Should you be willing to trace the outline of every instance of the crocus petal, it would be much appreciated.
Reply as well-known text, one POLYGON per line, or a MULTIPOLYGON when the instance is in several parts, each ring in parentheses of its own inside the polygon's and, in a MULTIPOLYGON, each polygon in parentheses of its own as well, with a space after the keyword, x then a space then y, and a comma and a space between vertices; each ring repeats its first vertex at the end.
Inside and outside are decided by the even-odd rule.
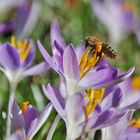
POLYGON ((119 106, 122 100, 122 98, 123 94, 121 89, 119 88, 117 88, 114 92, 112 102, 112 106, 115 107, 119 106))
POLYGON ((22 31, 25 24, 28 18, 31 7, 31 3, 25 2, 23 4, 18 6, 17 9, 17 16, 15 20, 16 26, 17 24, 16 28, 15 33, 17 37, 19 37, 18 34, 22 32, 20 31, 22 31))
POLYGON ((65 109, 66 111, 67 120, 69 124, 73 123, 77 124, 82 122, 85 118, 85 110, 84 112, 85 103, 83 97, 80 93, 76 93, 76 94, 72 96, 67 100, 65 109))
POLYGON ((67 120, 66 122, 67 134, 67 138, 68 136, 70 140, 76 139, 77 138, 81 135, 83 127, 79 124, 81 123, 85 120, 85 116, 84 105, 85 105, 83 97, 80 93, 77 93, 75 94, 69 98, 67 102, 66 101, 66 106, 65 108, 66 112, 66 116, 67 120))
POLYGON ((48 64, 46 63, 48 62, 42 62, 30 68, 23 72, 23 76, 31 76, 40 74, 49 70, 50 68, 48 64))
POLYGON ((12 105, 11 114, 12 114, 11 118, 12 128, 13 132, 16 132, 16 130, 23 129, 25 128, 25 122, 24 117, 21 112, 21 111, 16 102, 15 100, 12 105))
POLYGON ((79 81, 78 86, 80 90, 95 87, 93 88, 97 88, 106 87, 112 80, 113 82, 117 74, 117 71, 114 69, 106 68, 108 69, 102 69, 98 71, 93 71, 89 72, 86 76, 79 81))
POLYGON ((42 45, 39 40, 37 42, 39 49, 47 63, 51 66, 50 67, 54 69, 55 71, 63 76, 62 72, 63 73, 60 69, 59 70, 56 64, 54 63, 52 59, 48 53, 42 45))
POLYGON ((65 45, 64 41, 60 33, 60 31, 59 24, 57 20, 53 20, 52 24, 51 25, 51 34, 50 32, 51 40, 51 46, 53 47, 54 46, 54 42, 56 41, 58 45, 59 47, 60 45, 61 49, 64 49, 65 45))
POLYGON ((96 122, 95 120, 95 124, 92 125, 92 128, 97 129, 99 129, 110 126, 110 125, 114 124, 119 121, 121 121, 119 120, 123 118, 121 117, 123 117, 129 112, 125 112, 119 111, 121 112, 114 110, 116 109, 111 108, 110 109, 105 111, 98 116, 96 122))
POLYGON ((124 140, 139 140, 140 138, 140 133, 132 133, 134 134, 129 134, 125 136, 124 140))
POLYGON ((79 66, 78 63, 77 58, 72 45, 68 45, 64 51, 63 59, 63 63, 64 73, 67 80, 67 78, 70 79, 79 80, 80 78, 79 70, 79 66))
MULTIPOLYGON (((38 21, 40 11, 40 7, 41 7, 39 2, 37 1, 32 1, 31 6, 28 4, 27 6, 27 0, 24 7, 24 9, 21 9, 24 10, 26 8, 27 11, 23 12, 24 11, 21 11, 17 17, 17 22, 20 18, 20 16, 22 17, 21 21, 18 21, 21 23, 17 24, 18 26, 18 29, 20 30, 16 30, 15 33, 18 37, 22 39, 23 38, 28 35, 31 34, 31 33, 33 30, 38 21), (23 19, 24 21, 23 16, 25 17, 25 21, 24 24, 22 23, 23 19), (22 25, 22 28, 19 26, 20 25, 22 25), (23 15, 24 12, 26 15, 23 15)), ((23 8, 23 4, 22 7, 23 8)))
POLYGON ((3 67, 7 69, 12 70, 19 68, 20 64, 20 58, 18 53, 16 49, 17 48, 12 47, 9 43, 6 43, 1 46, 0 47, 0 63, 3 67))
POLYGON ((47 97, 52 103, 55 109, 56 109, 60 116, 62 116, 64 119, 65 114, 64 110, 65 104, 64 100, 59 91, 56 87, 52 87, 49 83, 47 87, 47 89, 44 85, 43 88, 44 93, 47 97))
POLYGON ((99 19, 99 20, 105 24, 106 24, 106 23, 109 18, 108 11, 107 11, 105 6, 104 6, 103 2, 101 2, 97 0, 93 0, 92 3, 92 8, 94 12, 99 19))
POLYGON ((7 22, 3 24, 0 24, 0 34, 6 33, 9 32, 14 29, 14 24, 11 20, 11 22, 7 22))
POLYGON ((116 140, 123 140, 121 139, 123 135, 124 137, 124 134, 126 130, 126 129, 128 126, 130 122, 129 123, 131 116, 132 118, 132 114, 133 113, 129 112, 127 114, 123 116, 121 120, 120 120, 116 123, 110 126, 103 129, 102 130, 103 138, 104 136, 105 140, 113 140, 111 139, 116 140))
POLYGON ((29 105, 27 108, 27 112, 23 113, 24 118, 26 126, 25 129, 26 135, 28 131, 33 120, 37 118, 38 114, 38 111, 33 107, 29 105))
POLYGON ((133 67, 126 72, 117 76, 115 79, 110 82, 106 82, 106 84, 104 86, 106 87, 115 85, 119 83, 120 83, 125 80, 131 76, 135 69, 135 67, 133 67))
POLYGON ((32 139, 35 134, 37 133, 44 123, 48 118, 51 112, 52 108, 52 104, 50 102, 45 108, 38 118, 39 119, 35 120, 36 123, 33 122, 33 125, 32 123, 29 131, 27 135, 28 138, 31 139, 32 139))
POLYGON ((136 95, 135 93, 130 94, 124 98, 123 102, 121 103, 119 108, 122 109, 135 109, 140 108, 140 96, 139 91, 136 95))
POLYGON ((11 136, 6 139, 7 140, 22 140, 26 139, 26 137, 24 129, 20 130, 18 130, 16 134, 16 132, 11 135, 11 136))
POLYGON ((112 110, 108 110, 106 111, 105 111, 99 115, 94 125, 93 126, 94 128, 99 126, 103 124, 110 118, 111 118, 112 114, 113 114, 112 110))

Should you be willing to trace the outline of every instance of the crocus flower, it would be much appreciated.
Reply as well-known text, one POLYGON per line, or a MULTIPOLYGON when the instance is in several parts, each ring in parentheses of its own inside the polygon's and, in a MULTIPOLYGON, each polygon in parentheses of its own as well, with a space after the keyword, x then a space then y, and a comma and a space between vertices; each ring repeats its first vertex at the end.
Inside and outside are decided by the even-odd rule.
POLYGON ((105 87, 111 85, 116 82, 118 83, 122 81, 130 75, 131 75, 134 69, 135 68, 130 69, 127 73, 120 74, 117 69, 111 67, 107 67, 105 63, 100 69, 97 65, 92 71, 92 69, 98 61, 96 54, 96 52, 94 55, 90 55, 90 50, 87 50, 83 52, 79 55, 74 49, 72 44, 66 45, 60 33, 60 30, 57 22, 55 20, 52 24, 51 29, 51 43, 53 55, 52 57, 49 55, 42 45, 38 39, 38 46, 42 54, 46 61, 50 66, 51 67, 65 79, 67 87, 68 95, 69 96, 84 89, 93 87, 96 88, 105 87))
POLYGON ((132 119, 132 114, 133 114, 132 112, 128 112, 128 114, 127 115, 123 117, 124 118, 115 124, 106 128, 102 129, 102 140, 139 140, 140 138, 140 125, 139 121, 140 121, 139 119, 132 119))
MULTIPOLYGON (((120 120, 127 112, 128 111, 117 111, 113 108, 110 108, 110 107, 103 110, 100 110, 97 105, 96 102, 98 100, 95 94, 91 96, 93 96, 94 100, 91 101, 92 97, 88 97, 88 100, 90 101, 86 101, 85 98, 87 96, 83 96, 83 93, 77 93, 73 95, 66 100, 65 99, 63 96, 63 93, 60 93, 57 87, 53 87, 49 84, 47 87, 43 86, 43 90, 48 99, 51 101, 54 107, 61 117, 62 117, 66 124, 67 134, 67 140, 73 140, 81 136, 83 132, 84 133, 86 133, 89 131, 93 131, 102 128, 106 127, 120 120), (94 104, 97 107, 95 108, 91 108, 93 107, 89 106, 94 104), (87 117, 87 111, 90 112, 87 117), (86 129, 84 129, 85 127, 86 125, 86 129)), ((97 93, 100 94, 100 92, 97 93)))
POLYGON ((38 115, 38 111, 33 107, 30 105, 28 101, 27 102, 23 102, 22 107, 22 109, 20 109, 16 102, 17 101, 14 101, 11 108, 12 108, 11 116, 12 128, 12 132, 13 134, 7 139, 10 140, 19 140, 28 139, 32 139, 42 126, 44 123, 48 118, 52 109, 52 106, 50 102, 45 108, 40 115, 38 115))
POLYGON ((21 80, 25 77, 33 75, 39 74, 42 72, 46 71, 48 68, 48 66, 46 62, 43 62, 37 65, 30 68, 29 67, 31 64, 34 58, 35 54, 34 46, 32 40, 26 40, 20 41, 22 40, 16 40, 16 38, 14 37, 11 38, 11 43, 7 42, 3 44, 0 45, 0 70, 2 70, 6 75, 9 81, 15 84, 16 85, 21 80))
POLYGON ((110 88, 111 87, 106 88, 105 96, 103 101, 100 105, 101 108, 105 108, 109 106, 112 107, 114 107, 119 110, 132 110, 140 108, 140 90, 138 90, 134 91, 132 88, 132 81, 129 79, 126 80, 121 83, 110 88), (112 102, 109 101, 111 100, 112 102))
POLYGON ((37 22, 38 16, 39 18, 40 4, 38 2, 33 0, 29 2, 30 1, 24 0, 20 0, 17 2, 12 1, 14 2, 12 3, 17 3, 16 8, 16 16, 15 18, 11 20, 1 24, 0 27, 0 34, 6 33, 9 32, 13 32, 15 33, 13 34, 19 38, 23 38, 31 33, 37 22))
POLYGON ((111 43, 115 44, 115 45, 119 43, 125 36, 131 32, 137 33, 136 34, 137 36, 139 29, 137 21, 138 21, 138 16, 137 18, 134 12, 134 9, 131 4, 125 2, 125 0, 105 0, 101 1, 97 0, 94 0, 92 3, 92 7, 95 14, 100 21, 106 26, 108 30, 111 43))
MULTIPOLYGON (((0 70, 4 72, 8 79, 10 83, 10 88, 9 101, 7 123, 7 129, 9 129, 10 123, 10 119, 11 109, 10 102, 13 102, 15 96, 15 92, 17 84, 24 78, 28 76, 36 75, 48 70, 49 67, 48 66, 46 62, 43 62, 31 68, 29 68, 34 58, 35 52, 33 42, 30 40, 23 40, 25 41, 18 40, 14 37, 11 38, 11 43, 7 42, 3 44, 0 44, 0 70)), ((9 134, 10 130, 7 130, 7 137, 9 134)))

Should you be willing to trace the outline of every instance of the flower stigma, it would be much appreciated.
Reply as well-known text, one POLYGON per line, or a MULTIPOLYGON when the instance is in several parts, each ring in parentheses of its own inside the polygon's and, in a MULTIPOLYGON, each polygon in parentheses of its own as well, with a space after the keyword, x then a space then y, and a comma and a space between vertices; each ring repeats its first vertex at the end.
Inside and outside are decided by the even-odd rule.
POLYGON ((22 105, 22 110, 21 108, 22 114, 23 114, 27 112, 28 111, 27 108, 29 104, 29 101, 25 101, 27 102, 23 102, 22 105))

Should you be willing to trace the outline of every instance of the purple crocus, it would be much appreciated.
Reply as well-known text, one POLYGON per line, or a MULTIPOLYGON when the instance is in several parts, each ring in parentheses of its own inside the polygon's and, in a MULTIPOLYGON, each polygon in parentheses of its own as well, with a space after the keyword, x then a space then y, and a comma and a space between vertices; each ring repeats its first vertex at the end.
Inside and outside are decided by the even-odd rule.
POLYGON ((10 88, 9 101, 7 123, 7 138, 10 132, 10 119, 11 109, 10 102, 12 103, 14 99, 15 95, 15 91, 18 84, 22 79, 28 76, 31 76, 39 74, 48 70, 49 67, 47 63, 46 62, 42 62, 39 64, 30 68, 29 67, 31 64, 34 58, 35 54, 34 46, 32 40, 16 40, 15 36, 11 38, 11 43, 7 42, 3 44, 0 44, 0 70, 4 72, 8 79, 10 83, 10 88))
POLYGON ((15 18, 11 20, 1 24, 0 27, 0 34, 7 33, 7 32, 11 32, 11 31, 15 33, 13 34, 19 38, 23 38, 31 33, 37 22, 38 16, 39 18, 40 4, 38 2, 33 0, 29 2, 28 0, 19 0, 18 1, 14 1, 12 2, 17 4, 14 5, 16 9, 16 16, 15 18))
POLYGON ((32 40, 16 40, 16 38, 14 37, 11 38, 11 43, 7 42, 3 44, 0 45, 0 70, 4 72, 6 75, 9 81, 15 84, 16 85, 21 80, 25 77, 34 75, 39 74, 42 72, 46 71, 48 68, 48 66, 46 62, 43 62, 37 65, 30 68, 29 67, 31 64, 35 56, 34 44, 33 44, 32 40))
POLYGON ((52 106, 50 102, 45 108, 40 115, 38 115, 38 111, 33 107, 28 103, 30 102, 24 102, 22 105, 22 109, 20 109, 16 102, 17 101, 14 101, 11 108, 12 108, 11 115, 12 128, 12 132, 13 134, 7 139, 10 140, 19 140, 28 139, 32 139, 42 126, 44 123, 48 118, 52 109, 52 106))
POLYGON ((83 64, 78 64, 78 60, 74 49, 72 45, 67 45, 69 46, 65 47, 63 54, 56 58, 50 56, 41 44, 39 40, 38 42, 38 46, 43 56, 48 64, 58 73, 66 80, 68 95, 69 96, 75 93, 88 88, 99 88, 108 86, 116 83, 116 84, 122 81, 131 75, 134 69, 135 68, 130 69, 127 73, 120 74, 118 70, 114 68, 106 66, 108 64, 104 64, 100 69, 100 66, 94 67, 94 69, 89 72, 88 71, 85 75, 85 72, 82 73, 80 72, 85 70, 81 70, 83 66, 81 65, 83 64))
POLYGON ((105 0, 101 1, 97 0, 93 0, 95 1, 92 1, 92 7, 95 14, 100 21, 106 26, 108 30, 111 43, 115 44, 115 45, 119 43, 125 36, 131 32, 137 33, 135 34, 138 35, 139 28, 138 23, 138 17, 135 16, 134 10, 131 4, 125 2, 125 0, 105 0))
POLYGON ((119 110, 131 110, 140 108, 140 90, 138 90, 134 91, 132 88, 132 81, 129 79, 126 80, 121 83, 119 83, 119 84, 112 87, 110 87, 106 88, 104 100, 103 101, 100 105, 101 108, 103 109, 109 106, 112 107, 114 107, 119 110), (113 102, 110 102, 111 101, 113 102))
POLYGON ((133 114, 132 112, 128 112, 126 116, 125 116, 118 122, 111 126, 107 127, 103 129, 102 130, 102 140, 139 140, 140 138, 140 132, 139 130, 140 126, 138 122, 140 120, 136 120, 132 119, 132 114, 133 114))
POLYGON ((128 111, 118 111, 114 109, 116 108, 110 107, 109 107, 103 110, 100 110, 98 107, 94 110, 92 110, 87 118, 86 113, 89 109, 89 103, 91 102, 87 102, 85 99, 86 96, 83 96, 83 93, 77 93, 68 98, 66 102, 63 96, 62 97, 63 93, 60 93, 58 89, 55 87, 48 84, 48 86, 47 87, 43 86, 43 90, 48 99, 51 101, 54 107, 61 117, 62 117, 66 124, 67 134, 67 140, 73 140, 81 136, 83 136, 81 135, 90 131, 94 131, 98 129, 106 127, 120 120, 127 112, 128 111))

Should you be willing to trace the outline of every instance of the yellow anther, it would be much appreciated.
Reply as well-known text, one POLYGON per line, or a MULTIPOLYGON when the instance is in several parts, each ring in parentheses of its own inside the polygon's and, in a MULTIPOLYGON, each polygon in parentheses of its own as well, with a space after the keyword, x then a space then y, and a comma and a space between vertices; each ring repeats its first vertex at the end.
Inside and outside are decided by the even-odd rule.
POLYGON ((16 38, 17 37, 13 36, 11 38, 11 45, 14 47, 16 47, 16 38))
POLYGON ((86 75, 95 65, 99 59, 98 55, 97 57, 97 52, 96 52, 90 56, 89 57, 90 50, 86 50, 83 54, 82 58, 80 62, 80 67, 79 65, 80 69, 80 76, 81 80, 85 75, 86 77, 86 75))
POLYGON ((23 50, 20 54, 22 61, 24 61, 27 57, 29 53, 31 46, 30 44, 26 44, 28 45, 24 46, 23 50))
POLYGON ((133 90, 140 90, 140 76, 135 76, 137 77, 132 78, 132 86, 133 90))
POLYGON ((14 47, 16 47, 18 52, 20 56, 22 61, 26 61, 25 60, 27 57, 30 51, 31 47, 31 46, 27 39, 23 41, 19 40, 15 40, 17 39, 13 36, 11 38, 11 45, 14 47))
POLYGON ((23 102, 22 105, 22 110, 21 108, 22 113, 26 113, 27 111, 27 107, 29 104, 29 102, 27 101, 25 102, 23 102))
POLYGON ((132 119, 130 122, 130 126, 136 128, 140 128, 140 118, 136 119, 132 119))
POLYGON ((96 107, 101 101, 104 95, 104 90, 106 89, 103 88, 101 89, 90 89, 86 90, 86 94, 85 98, 88 98, 88 102, 86 106, 86 112, 85 110, 86 118, 87 120, 89 116, 92 112, 93 112, 96 107))

